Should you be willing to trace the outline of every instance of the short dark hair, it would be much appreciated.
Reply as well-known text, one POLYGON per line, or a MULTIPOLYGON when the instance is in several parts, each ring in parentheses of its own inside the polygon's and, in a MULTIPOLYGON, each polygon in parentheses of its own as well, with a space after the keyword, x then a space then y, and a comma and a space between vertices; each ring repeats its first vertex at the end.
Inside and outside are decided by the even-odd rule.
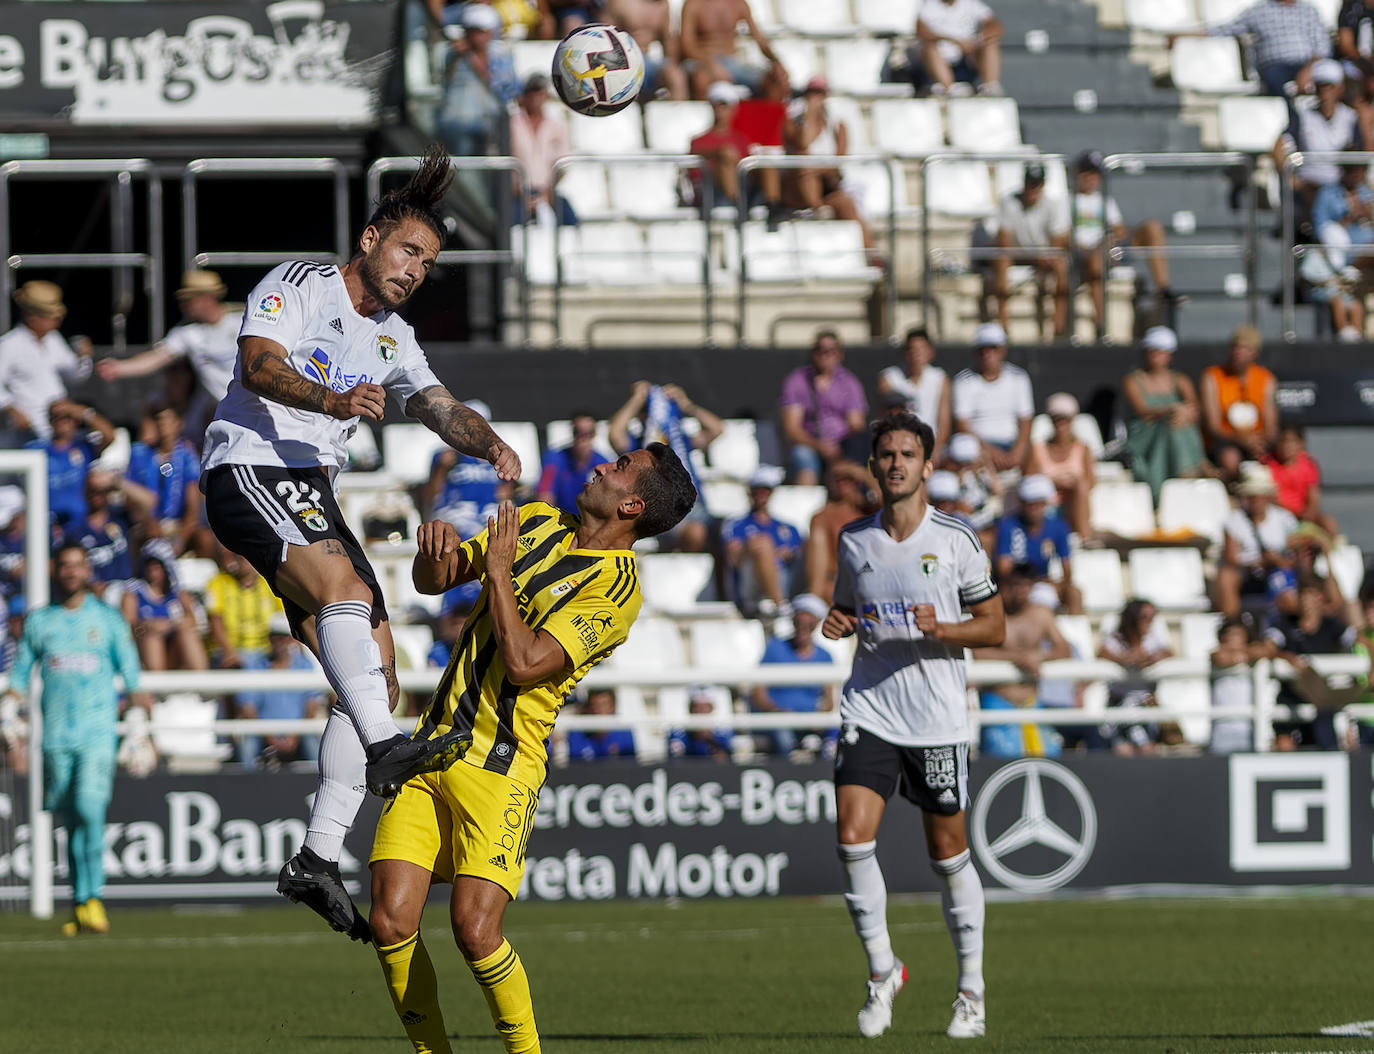
POLYGON ((72 551, 76 551, 89 560, 89 554, 85 546, 73 538, 68 538, 59 543, 53 550, 51 558, 53 563, 57 563, 59 559, 65 552, 72 551))
POLYGON ((908 329, 905 335, 904 342, 909 344, 912 340, 919 339, 930 341, 929 333, 925 326, 916 326, 908 329))
POLYGON ((916 436, 922 445, 924 461, 929 462, 934 448, 934 435, 932 427, 923 421, 915 414, 908 411, 895 411, 870 424, 871 444, 871 455, 876 456, 878 444, 881 437, 891 432, 906 431, 916 436))
POLYGON ((822 341, 826 339, 832 339, 838 343, 843 344, 838 334, 834 329, 825 328, 816 332, 813 338, 812 347, 813 351, 817 349, 822 341))
POLYGON ((674 528, 694 507, 698 496, 689 471, 671 448, 660 442, 652 442, 644 448, 652 457, 654 464, 641 469, 636 484, 636 491, 644 503, 644 508, 635 522, 635 534, 640 538, 656 536, 674 528))
POLYGON ((438 207, 443 200, 455 175, 447 152, 440 144, 435 143, 430 145, 419 167, 404 186, 383 196, 368 220, 368 225, 375 227, 384 239, 405 220, 414 219, 424 223, 432 230, 442 246, 446 236, 443 217, 438 207))
POLYGON ((1293 434, 1299 439, 1305 441, 1305 429, 1304 425, 1297 421, 1291 420, 1284 420, 1279 422, 1278 434, 1289 433, 1293 434))

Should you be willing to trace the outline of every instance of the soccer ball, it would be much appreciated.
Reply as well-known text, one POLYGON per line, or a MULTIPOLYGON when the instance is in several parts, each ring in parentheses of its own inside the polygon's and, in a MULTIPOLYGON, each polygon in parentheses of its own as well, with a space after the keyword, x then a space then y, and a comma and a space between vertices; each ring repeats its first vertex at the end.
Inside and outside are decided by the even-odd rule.
POLYGON ((576 112, 592 116, 607 116, 618 112, 637 100, 645 77, 645 61, 640 48, 628 33, 614 26, 594 23, 585 25, 568 34, 559 44, 554 55, 552 78, 561 100, 576 112))

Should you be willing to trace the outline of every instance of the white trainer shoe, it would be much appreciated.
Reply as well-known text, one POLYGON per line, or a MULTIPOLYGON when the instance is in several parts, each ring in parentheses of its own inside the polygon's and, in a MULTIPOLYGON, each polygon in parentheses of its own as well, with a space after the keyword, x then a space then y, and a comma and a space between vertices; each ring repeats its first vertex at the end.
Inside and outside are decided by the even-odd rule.
POLYGON ((953 1016, 946 1033, 950 1038, 973 1038, 985 1036, 985 998, 978 998, 959 992, 953 1006, 953 1016))
POLYGON ((859 1031, 862 1036, 872 1038, 880 1036, 890 1027, 892 1018, 892 1006, 896 995, 905 985, 908 975, 906 965, 899 960, 891 972, 884 978, 877 980, 870 979, 867 983, 867 998, 857 1017, 859 1031))

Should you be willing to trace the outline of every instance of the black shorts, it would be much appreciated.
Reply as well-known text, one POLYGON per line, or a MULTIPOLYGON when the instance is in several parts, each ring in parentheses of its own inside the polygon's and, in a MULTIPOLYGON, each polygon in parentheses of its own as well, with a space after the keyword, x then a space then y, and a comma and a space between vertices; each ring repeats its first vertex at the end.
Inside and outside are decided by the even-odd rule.
POLYGON ((358 576, 373 591, 373 624, 388 618, 381 588, 361 545, 345 521, 326 472, 321 468, 289 468, 270 466, 219 465, 204 477, 205 510, 209 524, 222 546, 248 560, 281 599, 296 639, 302 639, 300 625, 311 614, 283 596, 276 583, 277 569, 285 559, 288 545, 304 546, 331 538, 342 544, 358 576))
POLYGON ((925 812, 949 816, 962 811, 968 805, 968 743, 911 748, 895 745, 867 730, 852 724, 844 724, 841 729, 834 772, 836 786, 855 785, 867 787, 887 800, 899 787, 903 797, 925 812))

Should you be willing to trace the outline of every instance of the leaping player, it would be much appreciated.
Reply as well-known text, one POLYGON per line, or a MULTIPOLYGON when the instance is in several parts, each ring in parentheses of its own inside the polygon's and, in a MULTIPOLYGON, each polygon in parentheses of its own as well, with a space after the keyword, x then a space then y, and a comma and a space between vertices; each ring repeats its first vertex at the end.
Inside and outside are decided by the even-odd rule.
POLYGON ((411 328, 395 312, 418 289, 433 265, 445 234, 439 205, 454 174, 442 148, 432 147, 409 183, 381 200, 359 239, 354 256, 341 268, 297 261, 274 268, 255 288, 245 310, 233 380, 205 436, 201 482, 210 526, 225 547, 249 560, 283 601, 294 635, 316 654, 338 699, 321 740, 319 784, 303 848, 282 868, 277 891, 319 912, 334 929, 365 941, 371 935, 343 886, 338 867, 343 841, 367 790, 388 798, 416 774, 447 769, 472 742, 467 730, 414 741, 401 732, 391 715, 399 696, 393 642, 383 596, 365 553, 343 518, 332 487, 360 418, 382 420, 388 390, 416 418, 461 453, 489 460, 502 480, 519 479, 520 460, 479 415, 454 398, 432 372, 411 328))
POLYGON ((984 894, 968 848, 965 822, 969 732, 963 648, 997 646, 1005 637, 1005 617, 987 556, 972 529, 926 504, 925 482, 932 470, 933 429, 911 413, 898 413, 873 424, 870 466, 883 498, 881 511, 847 525, 840 533, 834 603, 822 627, 826 638, 837 639, 858 632, 858 648, 841 703, 842 728, 835 768, 839 853, 847 875, 846 904, 868 958, 870 980, 857 1024, 862 1035, 875 1038, 890 1028, 894 998, 907 979, 906 966, 894 956, 886 921, 886 884, 876 856, 876 839, 887 801, 896 790, 921 810, 931 864, 940 881, 943 912, 958 958, 958 988, 948 1035, 959 1039, 985 1034, 985 996, 982 970, 984 894))

